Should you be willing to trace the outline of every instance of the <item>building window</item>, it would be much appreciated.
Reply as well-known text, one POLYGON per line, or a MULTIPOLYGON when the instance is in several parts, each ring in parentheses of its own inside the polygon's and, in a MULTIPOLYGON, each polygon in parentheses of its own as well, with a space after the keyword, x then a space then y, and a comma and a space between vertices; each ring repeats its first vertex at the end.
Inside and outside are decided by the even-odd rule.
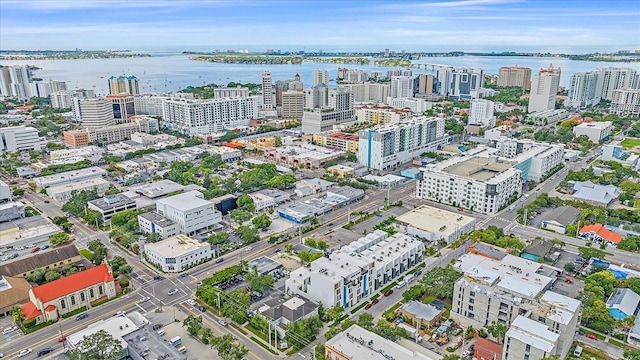
POLYGON ((475 296, 475 292, 473 291, 471 291, 469 295, 471 296, 475 296))
POLYGON ((99 287, 99 295, 103 295, 103 289, 101 284, 99 287))
POLYGON ((66 304, 64 299, 62 299, 60 303, 61 304, 61 308, 64 309, 66 308, 66 304))
POLYGON ((96 297, 94 295, 94 290, 92 289, 90 289, 90 297, 92 298, 96 297))
POLYGON ((83 302, 85 301, 85 295, 82 291, 82 293, 80 293, 80 301, 83 302))
POLYGON ((75 297, 73 294, 70 299, 71 300, 71 304, 72 306, 76 304, 75 297))
POLYGON ((469 301, 470 304, 473 304, 474 303, 474 299, 472 298, 470 298, 469 301))

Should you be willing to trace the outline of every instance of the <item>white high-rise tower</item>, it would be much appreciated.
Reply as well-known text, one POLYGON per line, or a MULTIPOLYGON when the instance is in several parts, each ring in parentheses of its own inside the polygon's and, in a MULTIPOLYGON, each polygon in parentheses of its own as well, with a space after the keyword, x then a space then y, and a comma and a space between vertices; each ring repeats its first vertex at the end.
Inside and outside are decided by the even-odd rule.
POLYGON ((274 108, 273 103, 273 91, 272 76, 270 71, 262 71, 262 86, 263 108, 266 110, 271 110, 274 108))

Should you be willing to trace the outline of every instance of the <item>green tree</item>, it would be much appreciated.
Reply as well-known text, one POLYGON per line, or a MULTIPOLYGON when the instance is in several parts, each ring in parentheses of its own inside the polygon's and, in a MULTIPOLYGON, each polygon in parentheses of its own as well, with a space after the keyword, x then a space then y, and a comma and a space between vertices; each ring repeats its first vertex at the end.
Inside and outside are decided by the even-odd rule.
POLYGON ((267 290, 273 287, 274 281, 273 275, 269 274, 265 275, 258 274, 256 267, 255 267, 245 275, 245 280, 251 289, 264 294, 266 290, 267 290))
POLYGON ((275 143, 275 147, 281 147, 282 145, 282 141, 281 137, 276 135, 277 136, 274 136, 275 143))
POLYGON ((241 225, 236 230, 236 232, 241 235, 239 236, 241 237, 244 244, 250 244, 255 242, 259 240, 258 230, 249 226, 241 225))
POLYGON ((579 255, 588 260, 589 259, 593 258, 600 259, 604 259, 606 255, 606 252, 602 250, 593 248, 585 247, 580 247, 579 250, 579 255))
POLYGON ((10 312, 13 318, 15 324, 21 325, 19 326, 22 327, 22 323, 25 318, 25 315, 22 309, 19 305, 14 305, 13 307, 12 305, 10 312))
POLYGON ((90 360, 98 359, 105 360, 115 360, 119 359, 123 356, 122 351, 122 346, 120 340, 114 339, 109 333, 104 330, 99 330, 99 331, 91 335, 85 337, 77 343, 75 349, 69 352, 69 359, 90 360))
POLYGON ((442 299, 451 299, 453 296, 453 290, 455 282, 462 276, 462 273, 456 270, 449 265, 449 266, 443 268, 437 267, 425 273, 419 282, 426 287, 428 293, 442 299))
POLYGON ((24 195, 25 190, 21 188, 14 188, 12 193, 14 197, 15 196, 20 196, 24 195))
POLYGON ((251 304, 251 299, 244 289, 234 289, 221 298, 222 301, 221 310, 222 315, 230 318, 237 323, 242 323, 246 320, 247 312, 251 304))
POLYGON ((229 234, 225 232, 217 232, 219 233, 214 233, 210 235, 207 239, 207 241, 211 244, 216 245, 225 243, 228 239, 229 238, 229 234))
POLYGON ((182 327, 187 327, 187 331, 190 335, 195 336, 199 333, 202 328, 202 324, 203 320, 202 316, 200 316, 196 317, 192 315, 188 315, 183 321, 182 327))
POLYGON ((411 287, 404 292, 403 292, 402 296, 405 301, 406 302, 421 299, 423 295, 427 292, 427 288, 422 284, 418 284, 418 285, 411 286, 411 287))
POLYGON ((290 174, 281 174, 283 175, 278 175, 266 181, 266 185, 272 188, 284 189, 289 187, 297 181, 297 180, 294 175, 290 174))
POLYGON ((495 321, 490 324, 486 326, 487 330, 492 336, 498 340, 498 342, 502 344, 504 340, 505 335, 508 329, 504 324, 495 321))
POLYGON ((286 325, 287 331, 285 335, 285 340, 297 349, 302 349, 308 345, 316 339, 322 326, 322 322, 318 316, 311 316, 286 325))
POLYGON ((231 219, 232 219, 238 224, 242 224, 250 220, 251 218, 251 213, 245 210, 241 209, 236 209, 230 212, 230 214, 231 219))
POLYGON ((567 262, 564 266, 565 271, 571 273, 575 272, 576 269, 574 263, 570 262, 567 262))
POLYGON ((254 201, 252 197, 246 194, 241 196, 235 201, 238 207, 238 208, 246 211, 251 212, 255 211, 255 206, 254 201))
POLYGON ((332 307, 327 309, 325 313, 326 318, 331 321, 336 321, 342 316, 344 312, 344 308, 339 305, 336 305, 332 307))
POLYGON ((59 272, 55 270, 50 270, 45 273, 45 280, 47 283, 52 281, 57 280, 61 278, 61 276, 59 272))
POLYGON ((61 233, 57 233, 51 236, 50 241, 50 245, 53 247, 63 244, 69 241, 70 236, 66 233, 62 232, 61 233))
POLYGON ((441 359, 444 360, 460 360, 460 356, 453 354, 447 354, 441 359))
POLYGON ((88 201, 94 200, 100 197, 95 190, 83 190, 81 191, 76 191, 72 192, 71 198, 62 206, 62 210, 77 216, 79 216, 85 211, 88 201))
POLYGON ((623 351, 624 360, 640 360, 640 350, 630 349, 623 351))
POLYGON ((95 265, 100 265, 106 257, 107 255, 107 249, 105 245, 99 240, 96 239, 88 243, 88 249, 93 253, 93 257, 92 262, 95 265))
MULTIPOLYGON (((244 345, 237 343, 232 334, 226 334, 220 337, 216 337, 214 336, 211 340, 211 346, 218 351, 218 355, 224 360, 242 360, 249 350, 245 348, 244 345)), ((233 133, 229 132, 228 134, 233 133)))
POLYGON ((290 255, 292 254, 294 246, 291 244, 286 244, 285 247, 285 252, 290 255))
POLYGON ((46 272, 47 272, 45 268, 36 268, 33 272, 33 273, 27 276, 27 281, 35 283, 39 285, 44 283, 45 281, 45 276, 46 272))
POLYGON ((253 218, 252 221, 253 225, 258 229, 267 228, 271 225, 272 221, 268 215, 263 213, 253 218))
POLYGON ((376 324, 373 330, 375 333, 391 341, 397 341, 401 337, 408 337, 407 331, 399 327, 391 326, 390 323, 383 319, 380 319, 376 324))
POLYGON ((358 318, 357 324, 363 328, 364 328, 370 331, 373 329, 374 325, 374 316, 367 312, 363 312, 365 313, 360 314, 358 318))
POLYGON ((121 288, 124 289, 128 288, 130 284, 130 283, 128 279, 121 279, 119 282, 121 288))

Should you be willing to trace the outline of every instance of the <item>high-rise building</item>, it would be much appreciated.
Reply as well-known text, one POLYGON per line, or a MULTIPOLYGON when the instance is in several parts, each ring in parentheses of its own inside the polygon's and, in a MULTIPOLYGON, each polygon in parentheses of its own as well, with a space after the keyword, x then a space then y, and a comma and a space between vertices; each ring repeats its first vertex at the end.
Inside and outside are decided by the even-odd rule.
POLYGON ((337 87, 342 88, 348 89, 354 96, 354 102, 363 102, 386 103, 389 96, 390 85, 388 84, 374 83, 370 82, 366 82, 361 84, 342 84, 337 87))
POLYGON ((470 100, 479 97, 480 90, 484 85, 484 74, 482 69, 462 68, 443 67, 437 70, 438 83, 437 84, 437 91, 440 95, 462 99, 470 100))
POLYGON ((395 76, 391 78, 390 88, 390 92, 389 96, 392 98, 400 98, 411 97, 414 95, 413 86, 413 79, 408 76, 395 76))
POLYGON ((304 93, 297 91, 287 91, 282 93, 282 117, 286 119, 302 119, 305 104, 304 99, 304 93))
POLYGON ((73 108, 73 98, 76 97, 82 99, 87 98, 91 98, 95 97, 93 90, 77 89, 79 90, 65 90, 52 92, 50 95, 51 106, 54 108, 73 108))
POLYGON ((612 100, 614 91, 618 89, 636 88, 640 88, 640 75, 636 70, 629 68, 613 68, 604 68, 599 70, 600 73, 597 86, 598 92, 598 98, 610 101, 612 100))
POLYGON ((110 100, 102 98, 91 98, 81 99, 74 96, 72 107, 73 114, 76 121, 82 122, 83 126, 90 128, 109 126, 115 124, 112 102, 110 100))
POLYGON ((358 159, 359 163, 372 169, 381 170, 391 169, 411 161, 425 151, 434 151, 447 140, 444 137, 444 119, 436 118, 418 117, 405 122, 382 125, 359 131, 358 159))
POLYGON ((529 90, 531 83, 531 69, 524 67, 520 67, 516 66, 505 67, 501 67, 499 70, 497 85, 499 87, 519 87, 525 90, 529 90))
POLYGON ((323 70, 315 69, 313 73, 313 86, 317 86, 318 85, 323 84, 327 86, 329 85, 329 73, 327 70, 323 70))
POLYGON ((42 98, 47 97, 50 95, 51 91, 50 83, 46 82, 36 82, 31 84, 32 85, 32 94, 36 97, 40 97, 42 98))
POLYGON ((108 83, 109 89, 111 95, 116 95, 126 93, 133 95, 139 95, 139 80, 134 76, 126 76, 122 75, 117 77, 112 76, 108 79, 108 83))
POLYGON ((598 95, 597 87, 599 80, 600 71, 592 71, 588 72, 574 73, 571 78, 570 85, 568 91, 568 96, 563 105, 568 108, 579 109, 584 109, 588 107, 596 105, 600 100, 599 93, 598 95))
POLYGON ((218 87, 213 89, 214 93, 214 98, 219 98, 240 97, 249 97, 249 89, 246 87, 241 87, 239 86, 234 88, 222 87, 218 87))
POLYGON ((0 95, 8 97, 13 97, 19 100, 27 100, 33 96, 37 96, 37 92, 32 80, 31 69, 26 65, 15 65, 11 66, 5 66, 0 69, 0 95))
POLYGON ((470 109, 470 115, 468 120, 468 124, 480 125, 487 127, 495 127, 494 105, 493 101, 482 99, 475 99, 471 100, 470 109))
POLYGON ((68 90, 67 85, 65 81, 58 81, 50 79, 49 81, 50 89, 51 92, 63 91, 68 90))
POLYGON ((111 101, 113 110, 113 117, 117 123, 121 123, 128 122, 131 117, 135 115, 135 111, 134 96, 130 94, 121 94, 119 95, 110 95, 106 96, 106 99, 111 101))
POLYGON ((276 99, 276 106, 282 106, 282 96, 283 92, 290 91, 295 91, 302 92, 304 88, 303 82, 300 79, 300 75, 296 73, 293 79, 281 80, 276 81, 275 85, 276 99))
POLYGON ((237 127, 249 125, 249 120, 258 116, 260 98, 257 96, 250 96, 246 98, 231 98, 198 100, 173 98, 163 100, 163 125, 172 130, 178 131, 187 135, 209 134, 222 132, 226 129, 232 129, 237 127))
POLYGON ((149 93, 147 94, 139 95, 134 97, 134 106, 136 115, 163 116, 163 101, 174 98, 194 99, 194 95, 191 93, 170 93, 166 94, 149 93))
POLYGON ((313 109, 326 107, 328 105, 329 89, 326 85, 321 84, 312 87, 304 89, 305 109, 313 110, 313 109))
MULTIPOLYGON (((302 131, 306 134, 315 134, 324 131, 331 130, 334 126, 354 119, 354 100, 353 95, 348 89, 342 88, 333 88, 328 91, 327 105, 323 107, 308 108, 307 96, 305 93, 305 108, 302 119, 302 131)), ((326 89, 325 86, 320 85, 312 88, 317 90, 326 89)), ((323 93, 318 90, 318 94, 323 93)))
POLYGON ((349 84, 357 84, 366 82, 370 78, 367 72, 363 70, 352 69, 342 68, 338 68, 338 75, 337 80, 342 83, 349 84))
POLYGON ((428 74, 419 74, 415 79, 416 83, 414 87, 414 92, 418 94, 429 95, 434 93, 435 79, 434 75, 428 74))
POLYGON ((610 112, 622 116, 630 116, 628 115, 640 116, 640 89, 618 89, 613 92, 611 103, 610 112))
POLYGON ((553 109, 555 108, 556 97, 559 87, 561 72, 561 68, 555 68, 551 65, 546 69, 540 69, 539 73, 533 76, 528 109, 529 112, 538 112, 553 109))
POLYGON ((413 75, 412 70, 410 69, 399 69, 395 70, 388 70, 386 73, 386 78, 390 80, 392 77, 397 76, 407 76, 412 77, 413 75))
POLYGON ((274 108, 273 99, 273 91, 272 76, 270 71, 262 71, 262 97, 263 109, 267 110, 271 110, 274 108))

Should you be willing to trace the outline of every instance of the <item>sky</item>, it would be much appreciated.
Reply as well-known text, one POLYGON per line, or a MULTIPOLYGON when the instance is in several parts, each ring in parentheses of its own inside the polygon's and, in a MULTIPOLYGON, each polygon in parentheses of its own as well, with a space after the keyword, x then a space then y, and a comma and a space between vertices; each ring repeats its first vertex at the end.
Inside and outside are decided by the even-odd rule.
POLYGON ((409 0, 397 1, 333 0, 314 1, 224 0, 0 0, 0 50, 66 50, 80 48, 84 50, 119 49, 146 50, 237 50, 264 51, 271 49, 317 51, 381 51, 385 49, 430 52, 457 51, 517 51, 567 53, 580 53, 626 49, 640 49, 640 0, 409 0))

